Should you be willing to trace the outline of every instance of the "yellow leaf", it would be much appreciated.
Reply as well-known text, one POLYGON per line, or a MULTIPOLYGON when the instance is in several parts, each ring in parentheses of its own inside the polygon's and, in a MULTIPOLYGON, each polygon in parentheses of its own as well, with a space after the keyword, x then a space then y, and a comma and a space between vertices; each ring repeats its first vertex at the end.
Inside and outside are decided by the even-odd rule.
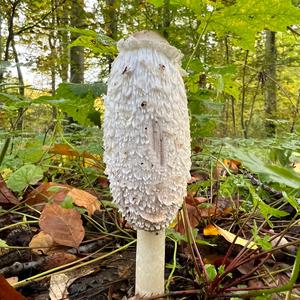
POLYGON ((220 233, 218 229, 213 225, 212 224, 208 224, 203 230, 203 233, 205 236, 210 235, 220 235, 220 233))
POLYGON ((250 242, 247 240, 243 238, 239 237, 236 238, 236 235, 228 231, 221 228, 216 225, 214 225, 217 229, 221 236, 222 235, 228 242, 232 243, 235 239, 235 244, 238 244, 254 250, 258 248, 256 244, 257 243, 252 242, 252 241, 250 242))

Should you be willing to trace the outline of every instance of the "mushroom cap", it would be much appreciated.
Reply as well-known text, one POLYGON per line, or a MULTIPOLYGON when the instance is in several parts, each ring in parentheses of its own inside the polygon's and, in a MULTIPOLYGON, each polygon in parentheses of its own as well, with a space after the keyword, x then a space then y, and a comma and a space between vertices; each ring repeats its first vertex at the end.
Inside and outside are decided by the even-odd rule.
POLYGON ((154 32, 148 31, 143 31, 134 34, 118 42, 119 54, 112 65, 107 94, 105 98, 104 133, 104 159, 114 202, 118 205, 119 209, 127 221, 137 229, 152 231, 162 230, 172 221, 181 205, 186 192, 187 181, 190 177, 190 141, 189 120, 186 95, 181 73, 180 61, 182 56, 179 50, 169 45, 167 41, 154 32))

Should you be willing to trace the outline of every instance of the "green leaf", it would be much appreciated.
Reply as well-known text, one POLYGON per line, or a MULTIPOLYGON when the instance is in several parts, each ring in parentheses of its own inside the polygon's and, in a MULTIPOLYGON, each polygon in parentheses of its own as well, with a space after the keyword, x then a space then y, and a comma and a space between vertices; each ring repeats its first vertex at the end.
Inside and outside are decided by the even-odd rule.
POLYGON ((20 192, 24 190, 27 186, 35 184, 43 178, 43 171, 41 167, 33 165, 34 164, 29 164, 24 166, 23 166, 10 175, 10 176, 7 182, 7 186, 12 190, 16 192, 20 192))
MULTIPOLYGON (((35 163, 41 160, 41 159, 44 155, 43 145, 42 141, 41 141, 37 139, 33 139, 31 140, 30 140, 26 143, 25 148, 20 148, 17 153, 17 156, 22 159, 25 163, 35 163)), ((46 154, 45 157, 47 157, 46 154)))
POLYGON ((299 204, 295 197, 290 196, 284 191, 283 190, 282 194, 285 200, 287 200, 288 203, 298 212, 299 212, 299 204))
POLYGON ((205 264, 204 266, 208 275, 209 280, 212 281, 216 278, 217 274, 217 271, 214 265, 209 264, 205 264))
POLYGON ((5 240, 0 239, 0 248, 5 248, 10 246, 4 241, 5 240))
POLYGON ((266 175, 269 179, 271 181, 283 184, 296 189, 300 189, 300 176, 292 169, 285 167, 273 165, 268 164, 264 162, 254 153, 250 153, 246 151, 242 151, 235 148, 231 148, 232 156, 242 161, 243 165, 244 165, 252 171, 256 173, 266 175))
POLYGON ((73 118, 76 121, 80 124, 86 126, 95 124, 92 121, 94 111, 95 113, 94 104, 94 98, 103 95, 106 91, 106 85, 101 82, 91 84, 61 83, 58 88, 55 96, 44 96, 40 97, 35 100, 38 103, 45 103, 56 106, 73 118))
POLYGON ((218 272, 220 275, 224 274, 225 270, 225 265, 222 265, 218 267, 218 272))
POLYGON ((98 40, 93 37, 87 36, 79 36, 78 38, 69 45, 69 47, 79 46, 84 47, 89 49, 95 54, 104 54, 114 56, 117 52, 116 46, 114 45, 108 45, 97 42, 98 40))
POLYGON ((60 191, 62 189, 64 189, 64 187, 58 186, 52 186, 48 188, 47 191, 51 192, 55 192, 53 193, 60 191))
POLYGON ((270 240, 270 236, 266 235, 262 238, 259 236, 258 231, 257 225, 254 219, 253 229, 252 227, 252 233, 254 238, 254 242, 262 247, 265 251, 272 249, 272 243, 268 240, 270 240))
POLYGON ((73 199, 70 195, 67 195, 64 199, 60 205, 63 208, 69 209, 74 208, 73 199))
POLYGON ((276 208, 274 208, 264 202, 256 192, 254 188, 251 183, 247 183, 248 188, 250 193, 251 194, 254 206, 256 206, 258 207, 260 212, 265 219, 271 228, 273 225, 271 221, 269 220, 271 216, 279 218, 289 215, 289 213, 280 210, 276 208))

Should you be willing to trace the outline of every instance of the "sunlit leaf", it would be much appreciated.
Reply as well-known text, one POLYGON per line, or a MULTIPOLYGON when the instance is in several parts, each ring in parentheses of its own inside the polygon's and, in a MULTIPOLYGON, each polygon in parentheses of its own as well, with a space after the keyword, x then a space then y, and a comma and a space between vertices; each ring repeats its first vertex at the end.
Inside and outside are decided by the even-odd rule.
POLYGON ((220 236, 221 234, 227 241, 231 243, 234 241, 235 244, 238 244, 248 248, 254 250, 258 248, 256 244, 253 242, 240 237, 236 237, 236 235, 216 225, 210 225, 208 229, 206 229, 206 235, 210 234, 213 235, 217 235, 217 232, 220 236))
POLYGON ((41 167, 30 164, 23 166, 10 175, 10 176, 7 182, 7 186, 12 190, 16 192, 20 192, 24 190, 27 186, 35 184, 43 178, 43 171, 41 167))

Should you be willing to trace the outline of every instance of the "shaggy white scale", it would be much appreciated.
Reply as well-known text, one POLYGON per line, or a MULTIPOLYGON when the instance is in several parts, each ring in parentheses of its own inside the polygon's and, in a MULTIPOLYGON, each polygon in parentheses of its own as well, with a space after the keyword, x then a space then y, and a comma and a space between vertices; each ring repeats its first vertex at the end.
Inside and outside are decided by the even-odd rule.
POLYGON ((163 39, 149 39, 149 34, 144 36, 140 33, 118 42, 118 47, 120 52, 113 64, 108 85, 108 91, 105 101, 104 136, 106 172, 109 177, 111 190, 113 197, 125 219, 137 229, 143 229, 149 231, 155 231, 163 229, 172 221, 182 203, 183 198, 186 194, 186 184, 190 176, 190 140, 189 121, 186 96, 180 65, 181 53, 175 48, 171 46, 163 39))
POLYGON ((136 288, 136 295, 143 296, 155 295, 164 293, 165 228, 174 218, 181 205, 186 192, 187 181, 190 177, 190 142, 189 119, 184 84, 181 76, 184 72, 180 66, 182 54, 157 34, 153 32, 142 31, 118 42, 119 55, 113 63, 108 84, 108 91, 105 100, 104 137, 106 172, 109 178, 113 199, 124 217, 137 231, 136 288))

